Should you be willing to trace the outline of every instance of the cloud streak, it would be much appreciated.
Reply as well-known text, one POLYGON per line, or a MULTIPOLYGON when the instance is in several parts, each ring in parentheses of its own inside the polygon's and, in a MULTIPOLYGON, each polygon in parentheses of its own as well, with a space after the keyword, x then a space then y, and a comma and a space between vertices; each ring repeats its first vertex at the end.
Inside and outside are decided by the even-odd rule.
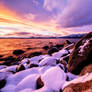
POLYGON ((92 11, 91 13, 92 9, 91 11, 92 7, 92 0, 70 0, 67 5, 67 6, 59 16, 58 23, 61 25, 59 26, 66 27, 77 27, 81 26, 90 25, 92 24, 92 11))

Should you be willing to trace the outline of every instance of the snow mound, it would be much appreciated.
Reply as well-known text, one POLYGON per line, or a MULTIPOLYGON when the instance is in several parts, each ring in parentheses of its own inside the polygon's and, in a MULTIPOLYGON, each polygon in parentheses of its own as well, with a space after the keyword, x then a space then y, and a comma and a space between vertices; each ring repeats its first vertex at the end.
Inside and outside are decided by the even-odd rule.
POLYGON ((60 86, 61 88, 64 83, 66 79, 66 75, 62 69, 60 67, 56 66, 54 67, 53 67, 47 70, 41 77, 42 80, 45 86, 55 91, 59 91, 60 90, 60 86))

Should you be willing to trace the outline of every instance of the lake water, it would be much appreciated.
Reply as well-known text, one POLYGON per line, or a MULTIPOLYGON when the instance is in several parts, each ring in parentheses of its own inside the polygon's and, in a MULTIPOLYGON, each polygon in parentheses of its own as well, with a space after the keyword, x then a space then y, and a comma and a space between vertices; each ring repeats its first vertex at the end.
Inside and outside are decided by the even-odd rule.
MULTIPOLYGON (((38 51, 39 49, 39 52, 41 48, 46 45, 49 45, 50 42, 52 42, 54 46, 56 44, 60 44, 64 43, 64 42, 66 39, 0 39, 0 54, 11 54, 13 50, 20 49, 26 50, 28 48, 35 48, 30 50, 32 51, 30 52, 34 51, 38 51)), ((73 42, 73 41, 77 41, 79 39, 68 39, 69 40, 73 42)))

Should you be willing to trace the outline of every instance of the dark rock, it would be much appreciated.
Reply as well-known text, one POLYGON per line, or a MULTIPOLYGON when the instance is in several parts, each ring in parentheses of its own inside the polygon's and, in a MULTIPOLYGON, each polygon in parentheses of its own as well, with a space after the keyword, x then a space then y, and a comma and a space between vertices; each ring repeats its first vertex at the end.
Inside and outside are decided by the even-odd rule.
POLYGON ((55 47, 52 47, 48 52, 49 55, 51 55, 55 52, 56 52, 60 51, 55 47))
POLYGON ((35 52, 31 53, 28 57, 29 58, 36 56, 42 55, 42 52, 35 52))
POLYGON ((67 45, 71 44, 73 43, 68 40, 67 39, 64 43, 64 47, 69 46, 67 45))
POLYGON ((72 53, 69 58, 68 70, 72 73, 75 74, 79 74, 84 67, 92 63, 91 59, 92 61, 92 32, 90 32, 90 33, 77 42, 77 44, 76 44, 72 53))
POLYGON ((39 77, 36 82, 36 88, 39 89, 43 87, 44 85, 44 84, 41 79, 41 77, 39 77))
POLYGON ((30 48, 25 49, 28 50, 34 49, 32 48, 28 47, 30 48))
POLYGON ((64 45, 62 44, 58 44, 54 46, 59 49, 62 48, 63 48, 64 45))
POLYGON ((7 57, 1 58, 0 61, 2 61, 0 64, 6 65, 9 66, 15 62, 16 58, 12 57, 14 56, 9 56, 7 57))
POLYGON ((32 64, 31 63, 30 68, 36 67, 40 66, 36 64, 32 64))
POLYGON ((90 65, 84 67, 81 72, 80 75, 85 75, 87 73, 91 73, 92 71, 92 64, 88 64, 90 65))
POLYGON ((24 51, 20 49, 16 50, 15 51, 14 49, 13 54, 17 56, 22 54, 26 51, 24 51))
POLYGON ((49 46, 48 46, 41 47, 45 50, 48 50, 49 48, 49 46))
POLYGON ((0 55, 0 59, 1 58, 5 55, 0 55))
POLYGON ((16 69, 16 73, 17 72, 24 70, 25 70, 25 69, 24 65, 18 65, 16 69))
POLYGON ((2 80, 0 80, 0 89, 4 87, 6 83, 6 80, 4 79, 2 80))
POLYGON ((74 84, 73 83, 64 88, 63 92, 92 92, 92 80, 88 81, 85 81, 87 82, 74 84))

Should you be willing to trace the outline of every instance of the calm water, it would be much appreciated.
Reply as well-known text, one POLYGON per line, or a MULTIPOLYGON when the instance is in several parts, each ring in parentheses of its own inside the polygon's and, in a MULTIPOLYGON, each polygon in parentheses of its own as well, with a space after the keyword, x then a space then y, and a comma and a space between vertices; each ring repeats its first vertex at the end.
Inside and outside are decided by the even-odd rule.
MULTIPOLYGON (((26 50, 28 48, 35 48, 31 50, 36 50, 34 51, 39 50, 44 46, 47 45, 49 45, 49 42, 51 42, 55 45, 56 44, 61 44, 67 39, 0 39, 0 54, 11 54, 13 50, 20 49, 26 50)), ((68 39, 71 41, 75 41, 79 39, 77 39, 68 39)))

